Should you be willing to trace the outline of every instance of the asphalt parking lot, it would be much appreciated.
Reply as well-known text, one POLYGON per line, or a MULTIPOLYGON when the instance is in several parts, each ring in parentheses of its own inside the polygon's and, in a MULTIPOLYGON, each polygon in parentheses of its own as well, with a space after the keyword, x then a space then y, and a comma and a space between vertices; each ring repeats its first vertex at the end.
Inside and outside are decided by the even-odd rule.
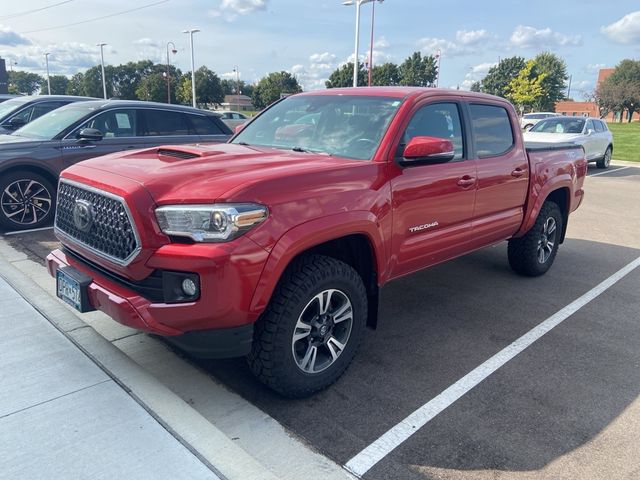
MULTIPOLYGON (((378 330, 368 333, 351 368, 332 388, 305 400, 285 400, 256 382, 242 359, 219 361, 188 361, 189 367, 238 394, 283 425, 289 432, 341 465, 346 465, 393 427, 408 425, 404 420, 489 359, 640 257, 640 167, 626 164, 603 171, 590 167, 584 203, 570 220, 568 235, 549 274, 537 279, 521 278, 510 271, 506 258, 506 244, 494 246, 392 283, 382 291, 378 330)), ((412 430, 395 449, 388 449, 362 476, 367 479, 489 479, 640 478, 640 268, 636 268, 562 320, 559 324, 446 407, 423 426, 412 430)), ((4 236, 15 247, 40 260, 57 244, 51 230, 4 236)), ((206 416, 217 398, 198 397, 185 383, 174 380, 170 387, 206 416)), ((136 342, 142 346, 136 360, 143 365, 147 336, 139 334, 121 340, 130 346, 136 342)), ((171 352, 169 359, 182 362, 180 355, 171 352)))

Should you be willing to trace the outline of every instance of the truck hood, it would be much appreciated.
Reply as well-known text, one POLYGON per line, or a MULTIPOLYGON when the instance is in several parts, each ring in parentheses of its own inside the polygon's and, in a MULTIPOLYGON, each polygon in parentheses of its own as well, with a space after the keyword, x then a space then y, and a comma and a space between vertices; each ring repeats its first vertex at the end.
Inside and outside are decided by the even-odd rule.
MULTIPOLYGON (((93 178, 85 169, 98 170, 130 179, 146 188, 157 204, 206 203, 226 198, 224 194, 243 190, 253 184, 274 178, 281 178, 299 174, 334 170, 349 164, 362 165, 362 161, 329 156, 324 154, 304 153, 269 148, 231 144, 164 146, 128 153, 116 153, 85 161, 64 171, 71 176, 93 178)), ((232 198, 238 201, 248 201, 253 199, 232 198)))

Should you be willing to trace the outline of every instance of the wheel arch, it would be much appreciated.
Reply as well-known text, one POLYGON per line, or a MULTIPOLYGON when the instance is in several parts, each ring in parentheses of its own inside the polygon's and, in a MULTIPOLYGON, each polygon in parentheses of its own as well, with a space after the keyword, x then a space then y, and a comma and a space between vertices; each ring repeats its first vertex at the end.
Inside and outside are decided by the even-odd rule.
POLYGON ((51 183, 56 191, 57 187, 59 176, 47 169, 42 167, 30 164, 19 164, 15 165, 12 165, 4 169, 0 170, 0 175, 4 176, 12 173, 24 171, 34 173, 41 175, 51 182, 51 183))
POLYGON ((380 278, 383 278, 386 262, 381 234, 370 212, 364 212, 365 219, 357 212, 348 212, 347 218, 340 216, 339 228, 331 225, 337 219, 329 220, 327 217, 298 226, 286 233, 277 243, 272 250, 252 299, 250 310, 257 316, 266 308, 275 288, 290 264, 302 256, 310 254, 318 254, 328 256, 344 262, 356 270, 361 277, 367 291, 368 301, 368 313, 367 326, 374 329, 377 325, 378 297, 380 278), (324 228, 315 228, 324 224, 324 228))
POLYGON ((561 211, 563 220, 562 229, 560 240, 560 243, 563 243, 565 238, 568 223, 569 211, 569 203, 570 191, 568 187, 561 187, 557 189, 550 192, 544 201, 550 200, 557 204, 561 211))

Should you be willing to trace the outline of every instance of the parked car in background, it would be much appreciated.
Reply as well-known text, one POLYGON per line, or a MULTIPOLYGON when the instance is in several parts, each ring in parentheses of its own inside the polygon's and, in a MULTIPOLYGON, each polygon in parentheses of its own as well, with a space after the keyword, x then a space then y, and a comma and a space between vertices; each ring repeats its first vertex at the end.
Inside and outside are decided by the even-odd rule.
POLYGON ((2 103, 8 100, 15 98, 19 98, 20 96, 21 95, 9 94, 0 94, 0 103, 2 103))
POLYGON ((223 122, 232 130, 239 125, 246 123, 250 119, 244 114, 239 112, 231 111, 216 111, 215 113, 220 114, 223 122))
POLYGON ((528 145, 547 145, 568 144, 579 145, 584 148, 587 162, 597 162, 598 168, 609 168, 613 150, 613 136, 605 122, 595 118, 563 116, 559 116, 540 121, 528 131, 524 132, 524 138, 528 145))
POLYGON ((204 142, 225 142, 231 135, 231 131, 215 113, 181 106, 138 101, 102 100, 73 103, 48 113, 21 128, 10 135, 0 135, 0 227, 13 230, 42 227, 53 218, 58 175, 64 168, 83 160, 119 151, 158 146, 165 144, 180 144, 204 142))
POLYGON ((520 127, 525 130, 528 130, 540 121, 544 119, 552 117, 559 116, 559 114, 552 112, 534 112, 523 115, 520 121, 520 127))
POLYGON ((0 134, 9 133, 22 127, 28 123, 51 111, 74 102, 93 100, 97 98, 61 95, 42 95, 40 96, 23 96, 10 99, 0 105, 0 134))

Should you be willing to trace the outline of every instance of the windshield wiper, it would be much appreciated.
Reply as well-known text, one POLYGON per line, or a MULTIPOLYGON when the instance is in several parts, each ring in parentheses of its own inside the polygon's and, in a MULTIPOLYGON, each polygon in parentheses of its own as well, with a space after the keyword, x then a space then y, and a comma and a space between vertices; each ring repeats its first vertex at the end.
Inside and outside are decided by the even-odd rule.
POLYGON ((299 146, 295 146, 290 149, 295 152, 306 153, 311 153, 332 156, 332 154, 330 153, 319 150, 315 150, 307 149, 299 146))

